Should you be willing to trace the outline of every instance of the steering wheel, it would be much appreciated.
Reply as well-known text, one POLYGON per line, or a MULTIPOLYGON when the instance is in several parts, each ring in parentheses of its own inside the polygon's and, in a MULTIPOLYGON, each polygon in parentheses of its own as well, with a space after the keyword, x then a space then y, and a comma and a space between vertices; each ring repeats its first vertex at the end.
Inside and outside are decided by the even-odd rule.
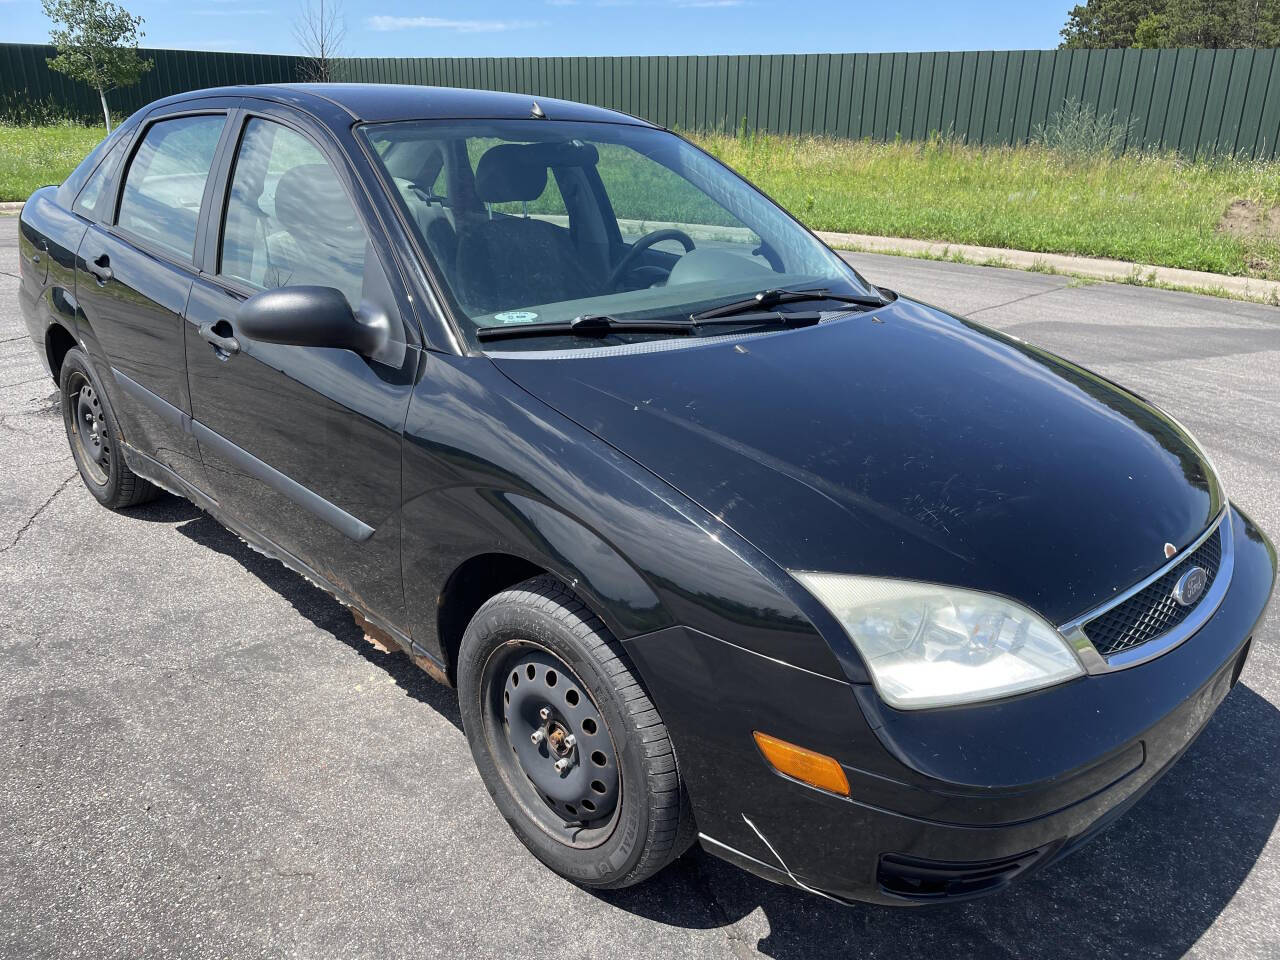
POLYGON ((635 242, 610 274, 607 282, 609 291, 615 289, 618 283, 628 272, 639 255, 653 245, 668 240, 676 240, 683 246, 686 253, 694 251, 695 246, 694 241, 683 231, 676 229, 659 229, 644 235, 635 242))

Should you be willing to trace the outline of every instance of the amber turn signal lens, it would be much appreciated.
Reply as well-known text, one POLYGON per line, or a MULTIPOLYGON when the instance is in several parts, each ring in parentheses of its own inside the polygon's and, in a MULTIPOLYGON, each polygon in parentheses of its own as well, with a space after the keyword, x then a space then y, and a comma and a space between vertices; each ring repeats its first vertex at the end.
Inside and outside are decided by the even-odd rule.
POLYGON ((838 762, 830 757, 756 731, 753 735, 757 745, 768 762, 781 773, 818 788, 845 796, 849 796, 849 786, 846 775, 838 762))

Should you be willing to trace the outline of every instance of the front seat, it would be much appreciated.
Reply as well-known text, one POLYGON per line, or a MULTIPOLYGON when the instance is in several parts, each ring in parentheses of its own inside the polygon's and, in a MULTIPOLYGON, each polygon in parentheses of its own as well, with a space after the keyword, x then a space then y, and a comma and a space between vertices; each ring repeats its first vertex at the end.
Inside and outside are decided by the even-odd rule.
MULTIPOLYGON (((456 283, 460 300, 473 312, 489 313, 504 309, 583 298, 603 293, 603 282, 585 269, 566 230, 536 218, 497 215, 490 219, 473 220, 458 231, 456 283)), ((475 193, 482 202, 493 203, 536 200, 546 189, 548 168, 538 149, 519 144, 500 144, 489 149, 478 161, 475 178, 475 193)))

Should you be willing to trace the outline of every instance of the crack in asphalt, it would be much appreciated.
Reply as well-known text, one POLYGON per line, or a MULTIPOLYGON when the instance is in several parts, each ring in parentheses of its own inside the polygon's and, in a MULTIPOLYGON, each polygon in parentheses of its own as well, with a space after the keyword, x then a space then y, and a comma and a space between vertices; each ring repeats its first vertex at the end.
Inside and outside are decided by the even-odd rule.
POLYGON ((1061 290, 1066 288, 1069 285, 1065 283, 1050 289, 1038 291, 1015 298, 1004 302, 982 307, 965 314, 966 317, 971 317, 976 314, 1022 302, 1041 296, 1061 290))
POLYGON ((720 897, 720 888, 704 874, 704 866, 696 861, 693 865, 693 885, 700 890, 709 908, 722 922, 720 931, 725 938, 731 951, 735 956, 743 959, 759 957, 759 953, 755 945, 751 944, 738 928, 732 914, 720 897))
POLYGON ((25 464, 25 466, 43 466, 52 465, 68 461, 73 460, 73 456, 70 454, 49 460, 41 461, 25 464))
POLYGON ((65 489, 78 474, 78 471, 72 473, 62 481, 50 495, 27 519, 15 534, 13 540, 6 546, 0 548, 0 555, 16 547, 26 533, 40 516, 65 489))

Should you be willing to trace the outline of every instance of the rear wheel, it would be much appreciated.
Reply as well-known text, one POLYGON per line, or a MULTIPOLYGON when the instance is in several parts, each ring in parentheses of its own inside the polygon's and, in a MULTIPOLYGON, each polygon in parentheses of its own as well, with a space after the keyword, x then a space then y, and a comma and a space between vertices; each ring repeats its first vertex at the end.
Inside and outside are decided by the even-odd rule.
POLYGON ((158 489, 132 471, 124 460, 121 434, 108 398, 82 350, 73 348, 67 351, 62 363, 59 379, 64 424, 73 457, 86 488, 106 507, 116 509, 137 505, 153 499, 160 493, 158 489))
POLYGON ((458 672, 460 707, 472 753, 487 789, 518 837, 544 863, 565 878, 590 887, 625 887, 648 878, 681 854, 693 840, 693 819, 666 727, 635 675, 622 647, 597 617, 556 579, 544 575, 492 597, 475 615, 461 643, 458 672))

